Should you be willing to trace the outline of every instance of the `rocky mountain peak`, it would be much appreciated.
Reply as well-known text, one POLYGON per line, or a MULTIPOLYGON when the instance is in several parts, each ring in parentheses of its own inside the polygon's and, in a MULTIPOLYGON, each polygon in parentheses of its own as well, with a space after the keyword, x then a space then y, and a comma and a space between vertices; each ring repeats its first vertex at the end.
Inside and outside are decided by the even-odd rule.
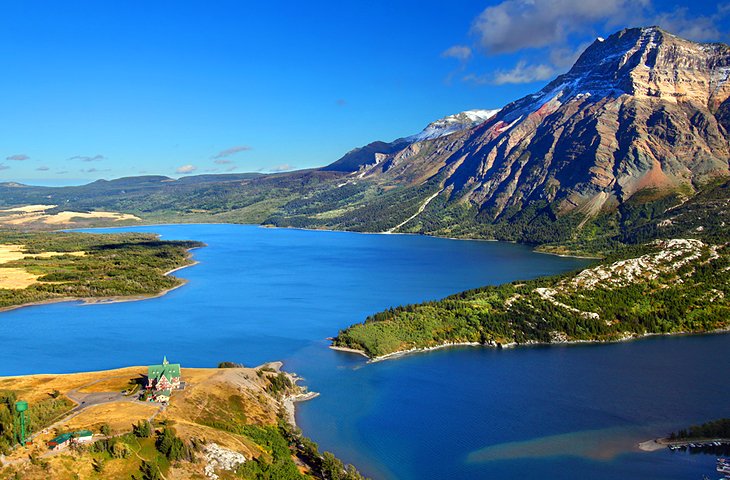
POLYGON ((499 111, 499 109, 491 110, 480 110, 470 110, 447 116, 431 123, 422 131, 414 135, 405 138, 405 140, 412 142, 438 138, 444 136, 479 125, 495 116, 499 111))
POLYGON ((399 151, 413 144, 423 141, 436 139, 475 127, 494 117, 500 110, 474 109, 447 116, 430 123, 419 133, 389 142, 376 141, 362 147, 353 149, 335 162, 322 169, 326 171, 343 171, 354 172, 377 165, 388 155, 399 151))
POLYGON ((604 39, 599 38, 584 51, 569 72, 558 77, 539 92, 518 102, 524 106, 537 102, 537 108, 550 101, 564 103, 572 98, 593 96, 601 98, 610 96, 631 95, 636 98, 656 98, 672 102, 690 102, 705 106, 715 111, 730 94, 730 47, 722 44, 702 44, 683 39, 667 32, 656 26, 649 27, 624 29, 604 39))

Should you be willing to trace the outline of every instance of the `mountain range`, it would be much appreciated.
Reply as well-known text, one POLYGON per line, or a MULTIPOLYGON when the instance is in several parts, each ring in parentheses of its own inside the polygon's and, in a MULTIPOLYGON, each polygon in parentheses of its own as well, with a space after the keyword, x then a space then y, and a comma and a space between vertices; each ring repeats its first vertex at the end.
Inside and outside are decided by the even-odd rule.
POLYGON ((723 44, 702 44, 685 40, 655 27, 624 29, 605 39, 597 39, 581 55, 571 69, 536 92, 496 110, 471 110, 435 121, 418 134, 388 142, 374 142, 351 151, 324 168, 276 174, 210 175, 175 179, 147 176, 95 182, 85 186, 57 188, 0 184, 0 206, 49 202, 63 209, 110 209, 134 214, 149 220, 198 220, 261 223, 279 226, 421 233, 460 237, 493 238, 538 243, 574 244, 623 241, 629 233, 666 220, 693 197, 714 199, 715 218, 725 219, 727 210, 721 206, 730 173, 730 47, 723 44))

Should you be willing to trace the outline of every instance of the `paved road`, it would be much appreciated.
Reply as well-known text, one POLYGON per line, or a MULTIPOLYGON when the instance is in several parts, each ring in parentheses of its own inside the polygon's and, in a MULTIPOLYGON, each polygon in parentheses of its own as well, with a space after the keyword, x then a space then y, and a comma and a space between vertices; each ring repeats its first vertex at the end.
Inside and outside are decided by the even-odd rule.
POLYGON ((88 383, 66 393, 67 397, 77 404, 74 408, 67 412, 59 419, 42 431, 33 434, 30 438, 31 441, 40 434, 47 432, 56 427, 66 422, 79 414, 87 408, 101 404, 117 402, 138 402, 136 393, 129 396, 125 396, 120 392, 104 392, 82 393, 78 391, 111 378, 119 378, 129 376, 127 375, 117 375, 119 376, 105 378, 88 383))

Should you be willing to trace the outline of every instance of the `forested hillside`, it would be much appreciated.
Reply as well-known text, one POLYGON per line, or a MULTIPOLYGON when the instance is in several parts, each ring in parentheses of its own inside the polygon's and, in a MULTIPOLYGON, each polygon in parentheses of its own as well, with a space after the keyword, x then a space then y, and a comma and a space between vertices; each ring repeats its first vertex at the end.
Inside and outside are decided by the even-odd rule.
POLYGON ((333 342, 335 346, 358 349, 372 358, 413 349, 429 348, 452 343, 475 343, 494 346, 518 344, 588 341, 613 341, 654 333, 704 332, 730 328, 730 247, 726 245, 708 245, 698 240, 658 240, 634 249, 632 254, 620 260, 607 260, 596 266, 574 274, 486 287, 460 293, 438 301, 389 309, 341 331, 333 342))

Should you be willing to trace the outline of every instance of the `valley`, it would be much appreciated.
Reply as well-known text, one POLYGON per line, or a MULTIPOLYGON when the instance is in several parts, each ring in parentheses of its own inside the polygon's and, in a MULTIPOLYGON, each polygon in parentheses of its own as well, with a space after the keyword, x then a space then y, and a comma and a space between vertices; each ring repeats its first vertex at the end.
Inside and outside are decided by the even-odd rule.
MULTIPOLYGON (((499 108, 468 110, 430 122, 420 133, 357 147, 324 167, 269 173, 202 173, 193 164, 177 167, 178 177, 145 174, 62 187, 35 186, 14 181, 0 183, 0 310, 8 328, 1 329, 3 374, 51 373, 0 378, 0 467, 0 476, 23 478, 156 478, 362 479, 341 457, 374 478, 523 478, 539 472, 558 478, 645 478, 650 474, 673 478, 705 471, 701 460, 673 462, 668 451, 638 452, 638 441, 726 415, 728 387, 707 364, 724 368, 730 323, 730 46, 686 40, 657 27, 627 28, 588 43, 571 67, 540 89, 499 108), (259 368, 183 368, 191 383, 161 408, 122 395, 143 372, 140 367, 153 352, 168 352, 188 365, 215 366, 221 356, 259 368), (13 406, 20 395, 29 400, 33 431, 41 443, 62 430, 98 436, 91 446, 57 454, 17 445, 13 406), (279 362, 302 374, 321 396, 294 409, 291 401, 305 394, 279 362), (292 425, 294 419, 327 450, 326 454, 292 425)), ((253 149, 242 144, 210 156, 209 162, 227 168, 233 155, 253 149)), ((25 155, 10 155, 7 161, 26 161, 25 155)), ((104 161, 101 155, 75 160, 104 161)))

